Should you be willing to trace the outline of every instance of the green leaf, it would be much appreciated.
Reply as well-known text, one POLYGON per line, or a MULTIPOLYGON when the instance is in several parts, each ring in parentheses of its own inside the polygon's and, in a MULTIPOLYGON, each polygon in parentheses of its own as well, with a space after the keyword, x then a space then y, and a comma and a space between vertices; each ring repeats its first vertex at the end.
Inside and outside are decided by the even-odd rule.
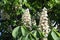
POLYGON ((23 14, 25 10, 22 8, 22 9, 23 14))
POLYGON ((17 40, 22 40, 22 35, 21 37, 17 40))
POLYGON ((24 0, 24 3, 27 3, 27 0, 24 0))
POLYGON ((25 36, 21 36, 18 40, 25 40, 25 36))
POLYGON ((25 6, 29 8, 31 7, 29 3, 25 3, 25 6))
POLYGON ((30 38, 28 39, 32 40, 36 40, 31 36, 33 35, 29 35, 30 38))
POLYGON ((54 30, 54 31, 58 37, 60 37, 60 33, 58 32, 56 31, 58 30, 54 30))
POLYGON ((48 40, 54 40, 51 35, 51 31, 48 35, 48 40))
POLYGON ((27 36, 22 36, 17 40, 29 40, 29 36, 28 38, 29 34, 25 35, 27 36))
POLYGON ((59 40, 59 38, 54 31, 52 31, 51 36, 52 36, 54 40, 59 40))
POLYGON ((19 10, 16 14, 19 15, 20 15, 20 14, 19 10))
POLYGON ((12 35, 15 39, 18 35, 19 26, 13 29, 15 30, 12 31, 12 35))
POLYGON ((36 38, 36 33, 37 33, 35 30, 33 34, 36 38))
POLYGON ((22 35, 25 36, 26 34, 26 32, 23 26, 21 28, 22 35))
POLYGON ((55 33, 60 37, 60 33, 58 32, 55 33))
POLYGON ((29 36, 28 38, 29 34, 27 34, 25 38, 25 40, 29 40, 29 36))
POLYGON ((7 0, 2 0, 5 5, 7 2, 7 0))
POLYGON ((23 35, 21 40, 25 40, 25 37, 23 35))
POLYGON ((52 8, 56 5, 55 0, 49 0, 51 1, 47 1, 49 2, 47 3, 50 8, 52 8))
POLYGON ((39 36, 42 38, 44 37, 44 35, 42 31, 38 31, 39 36))
POLYGON ((60 0, 56 0, 54 1, 58 4, 60 4, 60 0))
POLYGON ((37 33, 38 32, 34 31, 30 34, 36 39, 36 35, 37 33))

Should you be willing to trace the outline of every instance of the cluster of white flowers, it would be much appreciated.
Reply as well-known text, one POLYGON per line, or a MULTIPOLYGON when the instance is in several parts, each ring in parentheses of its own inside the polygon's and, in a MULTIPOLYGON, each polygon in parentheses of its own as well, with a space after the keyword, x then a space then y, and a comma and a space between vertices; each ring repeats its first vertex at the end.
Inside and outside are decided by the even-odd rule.
POLYGON ((23 24, 27 27, 31 27, 31 16, 29 12, 29 8, 28 10, 27 8, 22 16, 22 20, 23 24))
POLYGON ((49 28, 48 20, 47 15, 48 17, 47 13, 47 9, 44 7, 40 15, 40 20, 39 24, 40 28, 43 32, 44 36, 47 37, 50 29, 49 28))
MULTIPOLYGON (((44 6, 43 10, 40 15, 40 23, 39 21, 40 31, 41 29, 45 37, 47 37, 49 32, 50 32, 48 21, 48 20, 47 16, 48 18, 47 10, 44 6)), ((36 21, 33 20, 34 22, 31 22, 31 16, 29 12, 29 8, 28 10, 27 8, 22 16, 22 21, 23 23, 26 27, 31 28, 31 23, 34 23, 32 24, 36 25, 36 21)))

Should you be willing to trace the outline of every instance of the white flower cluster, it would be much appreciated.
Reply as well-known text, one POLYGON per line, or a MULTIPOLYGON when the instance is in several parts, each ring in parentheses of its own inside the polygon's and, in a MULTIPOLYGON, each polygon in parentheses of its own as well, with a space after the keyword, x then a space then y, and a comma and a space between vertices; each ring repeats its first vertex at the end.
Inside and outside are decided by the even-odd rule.
POLYGON ((31 25, 31 16, 29 12, 29 8, 28 10, 27 8, 22 16, 22 21, 23 23, 26 27, 30 27, 31 25))
POLYGON ((40 20, 39 24, 41 28, 40 28, 43 32, 44 36, 47 37, 50 29, 49 28, 48 20, 47 15, 48 17, 47 12, 47 10, 44 6, 43 10, 40 15, 40 20))

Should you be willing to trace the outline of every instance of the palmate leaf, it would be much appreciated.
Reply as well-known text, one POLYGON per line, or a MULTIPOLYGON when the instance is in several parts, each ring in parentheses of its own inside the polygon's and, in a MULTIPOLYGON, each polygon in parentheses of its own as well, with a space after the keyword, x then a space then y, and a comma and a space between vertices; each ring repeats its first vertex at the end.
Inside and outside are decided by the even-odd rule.
POLYGON ((18 36, 19 26, 15 28, 14 29, 12 32, 12 36, 15 38, 18 36))
POLYGON ((19 27, 19 26, 13 29, 15 30, 12 31, 12 35, 13 37, 19 39, 17 40, 22 39, 23 40, 28 39, 28 35, 29 33, 28 29, 24 26, 19 27))
POLYGON ((27 31, 23 28, 25 27, 21 27, 22 31, 22 36, 17 40, 38 40, 36 34, 37 36, 36 32, 37 34, 37 31, 31 31, 27 33, 26 34, 27 31))

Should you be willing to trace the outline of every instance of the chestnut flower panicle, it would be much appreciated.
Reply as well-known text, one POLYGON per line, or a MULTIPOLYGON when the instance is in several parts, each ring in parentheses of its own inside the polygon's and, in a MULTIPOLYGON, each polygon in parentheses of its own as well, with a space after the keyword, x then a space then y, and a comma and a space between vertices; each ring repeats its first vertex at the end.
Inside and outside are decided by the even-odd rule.
POLYGON ((25 26, 31 29, 31 16, 29 10, 30 9, 26 9, 23 15, 22 16, 22 21, 25 26))
POLYGON ((40 19, 39 26, 41 28, 39 28, 43 33, 45 38, 46 37, 47 37, 50 30, 49 27, 48 20, 47 16, 48 18, 47 9, 44 7, 40 15, 40 19))

